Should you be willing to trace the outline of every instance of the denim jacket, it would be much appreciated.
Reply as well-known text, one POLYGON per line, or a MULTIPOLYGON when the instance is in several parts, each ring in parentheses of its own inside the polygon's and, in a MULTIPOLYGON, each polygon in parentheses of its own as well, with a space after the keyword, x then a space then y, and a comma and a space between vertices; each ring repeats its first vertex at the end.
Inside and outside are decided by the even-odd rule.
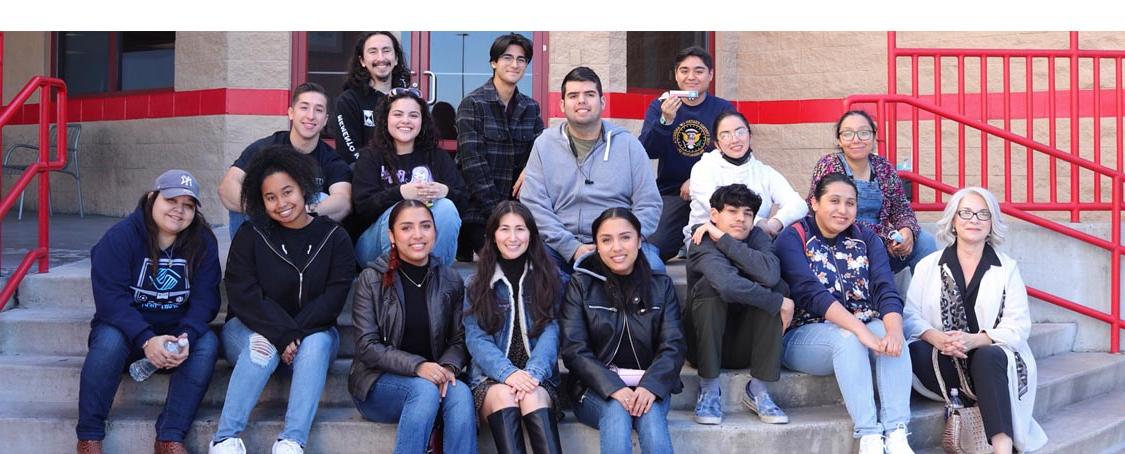
POLYGON ((472 358, 470 369, 470 386, 474 387, 489 378, 502 383, 510 375, 520 369, 511 363, 508 357, 508 348, 511 342, 515 305, 519 303, 523 318, 521 325, 522 341, 529 354, 529 358, 525 371, 541 382, 551 382, 556 388, 559 383, 558 361, 559 329, 556 321, 551 321, 536 338, 528 338, 528 331, 535 325, 523 296, 528 294, 530 283, 528 279, 532 270, 528 263, 519 284, 521 288, 519 301, 512 301, 511 283, 506 279, 498 264, 491 278, 491 284, 498 301, 509 301, 509 306, 503 317, 504 322, 500 329, 493 333, 488 333, 480 327, 477 317, 471 314, 469 296, 467 291, 464 306, 464 325, 467 347, 472 358))

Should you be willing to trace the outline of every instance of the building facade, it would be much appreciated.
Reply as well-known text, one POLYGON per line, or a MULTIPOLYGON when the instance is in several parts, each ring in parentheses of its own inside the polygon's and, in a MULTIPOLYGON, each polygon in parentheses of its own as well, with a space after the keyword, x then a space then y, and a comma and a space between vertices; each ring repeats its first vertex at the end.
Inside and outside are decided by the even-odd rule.
MULTIPOLYGON (((71 88, 68 121, 82 123, 81 162, 86 212, 119 216, 131 211, 140 195, 165 168, 184 168, 197 175, 204 190, 203 211, 213 224, 227 223, 215 190, 223 174, 247 144, 274 131, 288 128, 286 110, 290 88, 307 80, 320 82, 333 93, 339 93, 357 32, 3 32, 3 102, 9 102, 27 80, 36 75, 62 76, 71 88)), ((608 103, 606 117, 638 133, 648 101, 673 85, 672 59, 679 48, 696 44, 710 49, 716 59, 712 93, 734 102, 752 123, 755 156, 781 171, 799 192, 805 193, 814 162, 835 147, 832 125, 849 95, 888 93, 888 33, 881 32, 523 32, 535 40, 535 56, 519 89, 538 99, 549 122, 561 119, 559 86, 564 75, 576 65, 590 66, 601 76, 608 103)), ((455 108, 460 98, 488 78, 488 46, 497 32, 400 32, 415 82, 434 103, 447 102, 455 108)), ((1064 49, 1071 43, 1066 32, 898 33, 898 47, 1064 49)), ((3 144, 35 143, 37 116, 30 106, 3 128, 3 144)), ((52 175, 52 201, 55 211, 77 212, 73 180, 63 175, 52 175)), ((1125 33, 1081 33, 1082 49, 1125 49, 1125 33)), ((962 82, 968 92, 979 90, 980 78, 956 81, 955 61, 942 60, 942 89, 951 91, 962 82)), ((1046 64, 1033 68, 1033 90, 1043 90, 1049 80, 1066 89, 1069 68, 1055 67, 1058 78, 1050 78, 1046 64)), ((1113 129, 1105 128, 1099 154, 1115 154, 1113 129)), ((899 93, 910 93, 912 80, 907 76, 896 76, 899 93)), ((933 76, 920 76, 923 93, 933 93, 933 76)), ((989 74, 1002 75, 1002 63, 989 62, 989 74)), ((1036 173, 1036 185, 1051 185, 1044 171, 1036 173)), ((989 91, 998 90, 1002 82, 989 77, 989 91)), ((1111 75, 1101 79, 1113 81, 1113 64, 1100 68, 1111 75)), ((920 165, 932 167, 932 159, 923 154, 920 165)), ((1116 119, 1102 111, 1101 120, 1109 124, 1116 119)), ((3 181, 5 189, 16 179, 9 173, 3 181)), ((1092 115, 1079 128, 1093 129, 1092 115)), ((1016 84, 1011 90, 1024 90, 1022 74, 1016 84)), ((28 203, 35 202, 36 193, 28 190, 28 203)), ((1090 89, 1091 80, 1081 80, 1081 88, 1090 89)), ((982 173, 970 165, 966 174, 982 173)), ((952 127, 941 134, 957 134, 952 127)))

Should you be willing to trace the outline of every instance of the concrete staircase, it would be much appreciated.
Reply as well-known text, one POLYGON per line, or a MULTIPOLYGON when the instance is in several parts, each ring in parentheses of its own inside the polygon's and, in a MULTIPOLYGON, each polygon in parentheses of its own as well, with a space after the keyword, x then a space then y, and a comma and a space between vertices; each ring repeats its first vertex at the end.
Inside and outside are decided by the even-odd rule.
MULTIPOLYGON (((74 451, 79 376, 93 312, 88 260, 53 269, 49 275, 30 275, 21 286, 18 306, 0 313, 0 436, 4 452, 35 453, 64 453, 74 451)), ((670 423, 676 453, 774 452, 855 453, 858 443, 850 437, 852 426, 834 379, 784 371, 781 381, 770 386, 776 401, 788 411, 792 422, 786 425, 765 425, 739 405, 738 398, 749 376, 747 371, 732 370, 722 373, 726 418, 721 426, 699 426, 691 420, 698 384, 696 370, 686 366, 682 373, 686 391, 674 397, 670 423)), ((1038 323, 1033 326, 1031 344, 1039 363, 1039 387, 1035 413, 1052 441, 1041 452, 1060 453, 1125 452, 1125 355, 1072 351, 1078 330, 1074 323, 1038 323)), ((307 452, 346 453, 390 452, 395 436, 395 425, 365 422, 354 408, 346 389, 346 376, 354 348, 355 333, 350 319, 350 303, 339 319, 341 338, 340 358, 332 365, 307 452)), ((158 375, 139 385, 124 376, 111 414, 105 446, 110 453, 148 452, 152 446, 154 424, 168 387, 168 375, 158 375)), ((251 452, 266 452, 282 426, 289 379, 279 375, 268 384, 243 436, 251 452)), ((206 452, 207 443, 214 432, 232 367, 220 358, 212 383, 187 442, 192 452, 206 452)), ((942 405, 914 396, 910 441, 918 452, 936 452, 944 420, 942 405)), ((597 453, 598 431, 579 424, 570 412, 560 426, 566 453, 597 453)), ((684 262, 670 266, 670 273, 676 280, 682 298, 684 290, 684 262)), ((483 452, 493 452, 490 436, 483 430, 480 435, 483 452)), ((222 313, 212 327, 220 330, 222 313)))

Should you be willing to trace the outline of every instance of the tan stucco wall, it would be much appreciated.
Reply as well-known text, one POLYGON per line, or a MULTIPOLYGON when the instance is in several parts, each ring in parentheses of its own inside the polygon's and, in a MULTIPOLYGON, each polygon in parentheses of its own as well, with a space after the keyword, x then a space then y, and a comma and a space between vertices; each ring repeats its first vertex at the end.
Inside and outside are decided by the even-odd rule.
MULTIPOLYGON (((80 150, 85 212, 94 214, 123 215, 132 211, 140 194, 150 188, 155 177, 168 168, 182 168, 190 171, 200 180, 203 212, 212 223, 226 224, 226 212, 217 199, 217 185, 228 167, 248 144, 275 131, 288 128, 288 120, 283 116, 220 115, 177 118, 84 122, 80 150)), ((290 82, 290 32, 177 32, 175 89, 181 91, 215 88, 247 88, 288 89, 290 82)), ((5 34, 4 63, 6 100, 29 76, 48 73, 49 33, 9 33, 5 34)), ((52 202, 55 212, 78 212, 73 178, 66 175, 52 174, 52 202)), ((36 143, 37 125, 6 126, 3 131, 4 144, 36 143)), ((37 202, 37 188, 34 183, 26 193, 26 204, 37 202)), ((16 179, 4 178, 5 190, 16 179)))
POLYGON ((291 81, 291 32, 178 32, 176 54, 176 90, 191 90, 220 87, 233 88, 289 88, 291 81))
MULTIPOLYGON (((47 74, 49 70, 49 56, 50 34, 42 32, 4 32, 3 79, 3 99, 0 103, 6 105, 33 76, 47 74)), ((38 102, 38 93, 30 98, 29 102, 38 102)))

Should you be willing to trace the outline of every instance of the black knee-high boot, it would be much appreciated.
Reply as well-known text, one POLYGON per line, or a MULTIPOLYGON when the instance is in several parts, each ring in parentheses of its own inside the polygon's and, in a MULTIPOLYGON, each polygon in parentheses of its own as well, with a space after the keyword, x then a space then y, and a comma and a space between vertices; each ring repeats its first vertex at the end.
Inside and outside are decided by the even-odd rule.
POLYGON ((520 422, 520 409, 517 407, 509 407, 494 412, 487 417, 490 428, 498 453, 503 454, 523 454, 526 452, 524 443, 523 432, 520 422))
POLYGON ((523 424, 527 431, 533 453, 536 454, 562 454, 558 429, 556 420, 550 408, 541 408, 523 416, 523 424))

